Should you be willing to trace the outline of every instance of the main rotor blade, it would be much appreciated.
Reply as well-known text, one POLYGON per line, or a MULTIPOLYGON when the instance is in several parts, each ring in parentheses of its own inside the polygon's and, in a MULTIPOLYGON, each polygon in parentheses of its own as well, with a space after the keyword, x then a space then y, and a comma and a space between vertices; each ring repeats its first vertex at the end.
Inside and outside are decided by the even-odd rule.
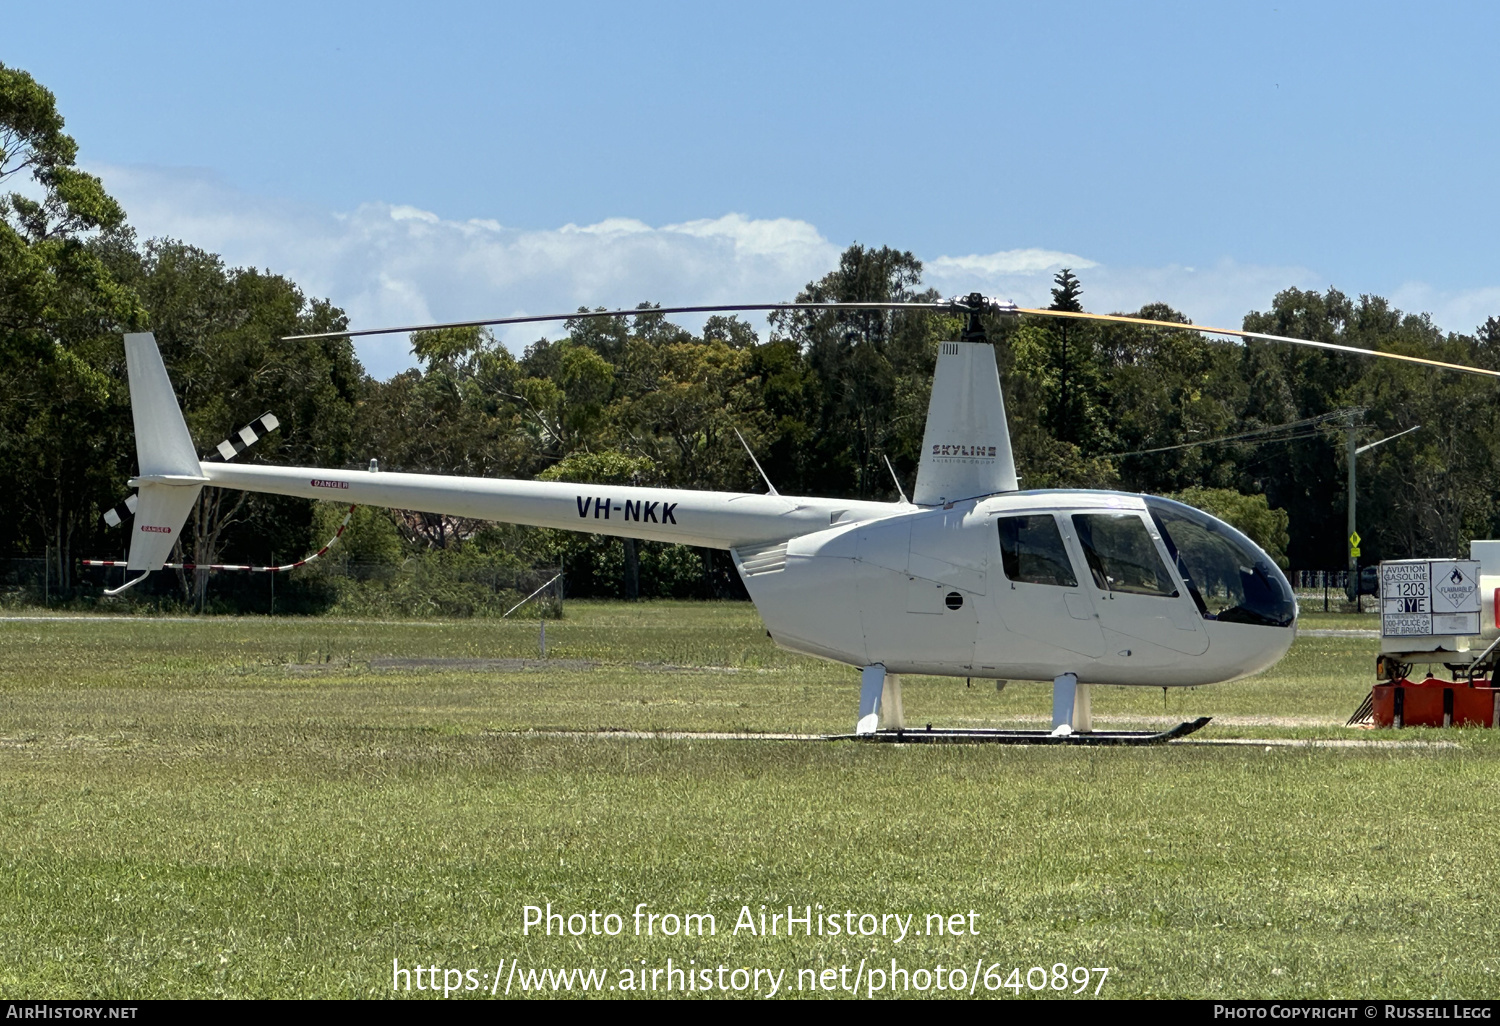
POLYGON ((417 332, 455 328, 553 322, 582 319, 659 314, 751 312, 789 310, 892 310, 915 309, 948 311, 957 314, 967 312, 967 308, 948 301, 926 303, 918 302, 852 302, 707 305, 590 311, 579 311, 563 314, 533 315, 461 321, 398 327, 328 332, 281 337, 281 341, 297 341, 339 337, 353 337, 417 332))
POLYGON ((1250 339, 1287 343, 1340 352, 1396 360, 1465 373, 1500 378, 1500 372, 1467 365, 1456 364, 1398 353, 1372 350, 1351 346, 1235 329, 1228 329, 1123 316, 1043 309, 1017 308, 1020 314, 1170 328, 1250 339))
POLYGON ((933 302, 825 302, 707 305, 585 311, 562 314, 530 315, 383 328, 337 331, 281 337, 283 341, 299 341, 341 337, 356 337, 469 327, 493 326, 656 314, 715 313, 788 311, 931 310, 957 316, 981 312, 1072 319, 1191 331, 1208 334, 1292 344, 1357 355, 1390 359, 1458 372, 1500 378, 1500 372, 1404 354, 1250 331, 1115 315, 1021 307, 1007 301, 975 294, 933 302))

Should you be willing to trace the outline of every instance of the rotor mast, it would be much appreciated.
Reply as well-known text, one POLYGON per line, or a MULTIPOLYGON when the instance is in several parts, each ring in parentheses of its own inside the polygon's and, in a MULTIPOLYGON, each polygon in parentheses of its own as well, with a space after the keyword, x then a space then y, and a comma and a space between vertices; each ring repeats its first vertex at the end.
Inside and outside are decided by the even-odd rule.
POLYGON ((978 292, 974 292, 961 299, 954 299, 954 304, 965 311, 966 315, 965 327, 961 336, 961 341, 969 343, 985 343, 989 341, 981 316, 986 310, 994 307, 994 302, 978 292))

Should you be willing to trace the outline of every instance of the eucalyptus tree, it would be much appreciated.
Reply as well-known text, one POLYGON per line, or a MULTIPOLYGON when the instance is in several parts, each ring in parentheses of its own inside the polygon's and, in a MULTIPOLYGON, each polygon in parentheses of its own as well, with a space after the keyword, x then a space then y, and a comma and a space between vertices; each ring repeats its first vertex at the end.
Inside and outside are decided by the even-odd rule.
MULTIPOLYGON (((219 256, 172 240, 154 240, 141 247, 116 247, 107 256, 112 276, 140 297, 198 449, 203 453, 260 414, 274 412, 282 426, 237 458, 243 461, 292 462, 307 465, 342 465, 357 457, 353 447, 355 412, 365 388, 365 375, 347 338, 282 342, 282 336, 340 329, 347 323, 344 313, 324 300, 309 300, 293 282, 279 275, 246 268, 226 268, 219 256)), ((302 556, 313 517, 309 505, 299 500, 206 488, 179 543, 183 562, 214 563, 231 543, 242 559, 260 562, 302 556)), ((207 573, 182 579, 186 595, 201 605, 206 599, 207 573)))
MULTIPOLYGON (((899 470, 914 471, 920 446, 937 344, 951 320, 923 311, 844 310, 832 312, 795 311, 772 314, 773 338, 792 341, 809 371, 802 387, 811 393, 805 410, 814 417, 810 439, 816 448, 815 484, 825 493, 872 499, 895 494, 882 455, 889 455, 899 470)), ((912 253, 884 247, 871 250, 857 244, 845 250, 836 269, 808 286, 796 296, 798 302, 889 302, 938 300, 937 291, 921 289, 922 264, 912 253)))
POLYGON ((26 72, 0 64, 0 217, 0 472, 13 483, 5 540, 12 550, 35 551, 45 546, 56 552, 60 583, 66 589, 74 544, 89 533, 100 502, 111 494, 111 450, 117 440, 122 398, 116 384, 123 353, 119 333, 139 327, 145 316, 134 295, 111 277, 94 242, 124 232, 124 212, 98 179, 76 167, 77 144, 66 132, 53 95, 26 72))

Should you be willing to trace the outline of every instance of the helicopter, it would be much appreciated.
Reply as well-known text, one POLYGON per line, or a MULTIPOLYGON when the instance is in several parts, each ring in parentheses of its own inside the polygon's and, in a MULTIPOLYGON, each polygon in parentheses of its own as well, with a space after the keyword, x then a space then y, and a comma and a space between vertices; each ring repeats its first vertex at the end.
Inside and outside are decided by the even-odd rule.
MULTIPOLYGON (((107 595, 121 593, 164 565, 202 488, 213 487, 361 504, 727 550, 776 646, 860 670, 854 738, 906 737, 900 682, 902 674, 1052 682, 1052 731, 1036 733, 1057 741, 1129 743, 1128 732, 1095 732, 1090 689, 1096 685, 1187 687, 1232 681, 1268 669, 1287 653, 1297 634, 1298 603, 1287 577, 1261 548, 1234 527, 1200 510, 1163 497, 1118 491, 1020 490, 995 355, 982 323, 983 315, 1060 317, 1158 327, 1289 343, 1499 377, 1499 372, 1400 354, 1254 332, 1102 314, 1034 309, 977 294, 932 302, 759 304, 652 308, 651 313, 926 309, 965 318, 960 339, 940 342, 914 492, 893 502, 781 495, 766 478, 766 494, 390 473, 372 461, 368 470, 239 464, 232 458, 277 422, 269 415, 218 447, 218 459, 200 460, 152 334, 124 336, 139 473, 127 483, 138 492, 112 512, 115 524, 134 510, 127 562, 88 561, 140 572, 107 595)), ((629 315, 639 312, 605 310, 294 336, 285 341, 629 315)), ((1209 721, 1203 718, 1169 735, 1178 736, 1209 721)))

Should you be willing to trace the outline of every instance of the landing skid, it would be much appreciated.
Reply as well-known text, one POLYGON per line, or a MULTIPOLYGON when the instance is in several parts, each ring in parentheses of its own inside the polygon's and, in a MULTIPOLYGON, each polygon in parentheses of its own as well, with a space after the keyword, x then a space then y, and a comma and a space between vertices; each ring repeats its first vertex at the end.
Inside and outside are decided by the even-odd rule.
POLYGON ((1128 746, 1158 745, 1196 732, 1209 723, 1212 717, 1201 717, 1195 720, 1184 722, 1166 731, 1155 733, 1147 731, 1095 731, 1056 735, 1048 731, 945 728, 905 729, 885 729, 865 733, 826 736, 824 740, 850 740, 904 744, 927 743, 984 743, 1025 745, 1128 746))

